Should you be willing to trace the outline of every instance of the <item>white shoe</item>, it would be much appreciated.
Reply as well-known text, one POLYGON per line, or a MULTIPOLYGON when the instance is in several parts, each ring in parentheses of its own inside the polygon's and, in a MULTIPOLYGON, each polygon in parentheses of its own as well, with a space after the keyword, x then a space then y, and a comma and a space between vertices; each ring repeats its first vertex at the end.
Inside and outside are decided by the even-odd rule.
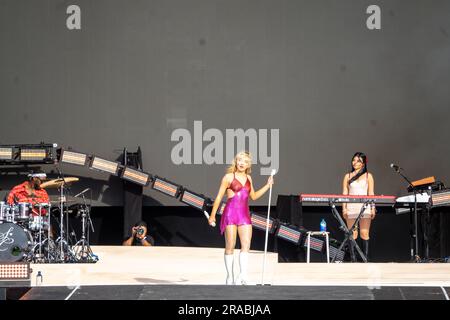
POLYGON ((226 255, 225 253, 224 258, 224 260, 227 273, 226 281, 226 285, 233 285, 234 283, 234 255, 226 255))
POLYGON ((238 278, 236 282, 239 285, 247 285, 247 278, 248 262, 248 258, 249 254, 250 253, 241 251, 239 257, 240 272, 238 278))

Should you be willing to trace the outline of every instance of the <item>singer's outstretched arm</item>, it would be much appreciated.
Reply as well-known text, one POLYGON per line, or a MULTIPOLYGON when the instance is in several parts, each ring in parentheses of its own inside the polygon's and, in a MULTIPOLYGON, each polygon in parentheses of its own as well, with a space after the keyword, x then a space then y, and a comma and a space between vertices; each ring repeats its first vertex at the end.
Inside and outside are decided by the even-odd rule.
POLYGON ((251 176, 248 176, 251 186, 250 197, 252 200, 256 200, 258 199, 268 191, 273 183, 273 177, 271 176, 269 176, 267 183, 267 184, 257 191, 255 192, 254 190, 252 181, 251 176))

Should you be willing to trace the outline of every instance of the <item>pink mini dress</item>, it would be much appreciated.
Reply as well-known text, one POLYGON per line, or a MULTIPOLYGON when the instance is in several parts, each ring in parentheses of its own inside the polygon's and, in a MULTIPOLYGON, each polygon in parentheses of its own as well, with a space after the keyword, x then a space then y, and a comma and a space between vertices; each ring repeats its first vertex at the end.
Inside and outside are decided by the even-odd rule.
POLYGON ((243 185, 238 181, 234 174, 234 178, 229 187, 234 193, 234 197, 228 198, 221 218, 220 225, 220 229, 222 235, 228 225, 251 225, 251 220, 248 203, 248 200, 251 189, 251 185, 248 177, 245 184, 243 185))

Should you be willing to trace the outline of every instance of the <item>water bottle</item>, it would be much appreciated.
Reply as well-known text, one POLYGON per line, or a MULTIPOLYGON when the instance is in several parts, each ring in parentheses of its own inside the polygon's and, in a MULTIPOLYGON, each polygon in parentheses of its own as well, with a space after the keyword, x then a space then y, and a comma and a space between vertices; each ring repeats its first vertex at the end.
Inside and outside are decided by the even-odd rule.
POLYGON ((41 271, 38 271, 36 277, 36 286, 41 286, 43 282, 43 277, 41 271))
POLYGON ((326 232, 326 222, 323 218, 320 223, 320 231, 322 232, 326 232))

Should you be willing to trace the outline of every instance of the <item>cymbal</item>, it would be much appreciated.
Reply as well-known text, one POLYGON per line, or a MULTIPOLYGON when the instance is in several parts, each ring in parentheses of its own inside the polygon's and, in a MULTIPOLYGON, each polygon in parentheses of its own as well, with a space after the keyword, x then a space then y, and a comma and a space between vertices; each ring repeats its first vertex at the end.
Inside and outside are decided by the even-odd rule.
MULTIPOLYGON (((62 201, 56 200, 50 200, 50 202, 52 205, 53 206, 58 206, 61 202, 62 201)), ((63 203, 75 203, 75 200, 70 199, 68 200, 63 200, 63 203)))
POLYGON ((63 179, 61 178, 51 180, 41 183, 40 187, 43 188, 58 188, 62 186, 62 185, 69 184, 79 181, 79 178, 75 177, 67 177, 63 179))

